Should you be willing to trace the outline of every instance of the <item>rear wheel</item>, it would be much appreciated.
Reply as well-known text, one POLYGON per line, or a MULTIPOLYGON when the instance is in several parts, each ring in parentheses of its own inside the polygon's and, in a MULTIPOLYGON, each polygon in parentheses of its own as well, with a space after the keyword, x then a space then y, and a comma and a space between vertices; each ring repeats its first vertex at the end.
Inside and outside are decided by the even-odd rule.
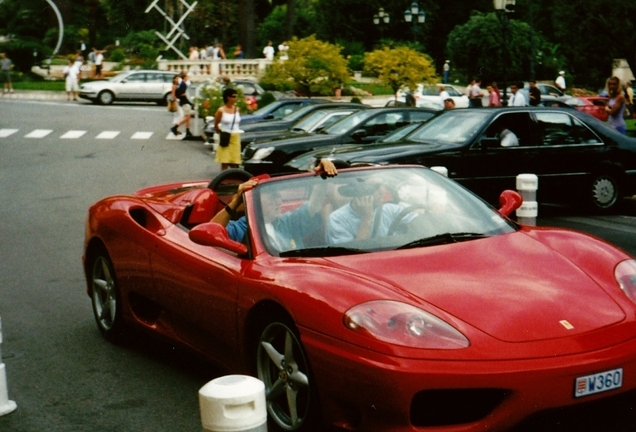
POLYGON ((257 376, 265 385, 266 396, 268 413, 276 428, 286 431, 299 431, 307 428, 308 419, 314 410, 316 402, 313 397, 313 383, 310 377, 309 365, 295 326, 286 323, 275 321, 264 328, 259 339, 257 351, 257 376))
POLYGON ((104 249, 100 248, 100 250, 96 253, 91 266, 91 299, 93 310, 97 325, 100 331, 105 338, 111 340, 115 340, 121 334, 122 322, 121 304, 117 281, 110 257, 104 249))
POLYGON ((595 210, 605 211, 609 211, 615 208, 619 201, 619 185, 616 177, 610 174, 602 174, 594 176, 591 186, 591 193, 592 205, 595 210))
POLYGON ((114 100, 114 96, 112 92, 108 91, 102 91, 98 96, 98 97, 100 104, 104 105, 108 105, 112 104, 114 100))

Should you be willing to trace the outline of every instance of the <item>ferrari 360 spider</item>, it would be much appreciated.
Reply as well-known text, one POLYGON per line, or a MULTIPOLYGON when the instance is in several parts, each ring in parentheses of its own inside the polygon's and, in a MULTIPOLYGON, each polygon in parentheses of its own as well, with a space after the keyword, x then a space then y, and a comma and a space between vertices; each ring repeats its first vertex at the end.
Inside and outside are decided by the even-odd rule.
POLYGON ((242 177, 229 170, 213 182, 176 183, 144 189, 133 194, 102 199, 89 209, 83 257, 88 289, 99 331, 111 340, 134 324, 201 352, 233 373, 252 373, 265 383, 270 427, 293 431, 324 424, 350 430, 379 431, 505 431, 534 414, 594 402, 636 390, 636 260, 612 245, 578 232, 518 225, 509 215, 522 203, 515 191, 503 191, 498 211, 456 183, 422 166, 382 166, 341 170, 336 177, 308 173, 262 179, 243 195, 244 214, 225 226, 209 220, 225 206, 242 177), (231 239, 231 226, 242 226, 244 235, 231 239))

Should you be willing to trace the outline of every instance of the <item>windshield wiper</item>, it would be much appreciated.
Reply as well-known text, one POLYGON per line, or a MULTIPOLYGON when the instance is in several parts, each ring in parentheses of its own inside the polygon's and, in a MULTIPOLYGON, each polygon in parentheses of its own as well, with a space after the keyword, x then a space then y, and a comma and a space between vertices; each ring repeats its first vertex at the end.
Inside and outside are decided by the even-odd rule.
POLYGON ((445 233, 412 241, 397 248, 395 250, 412 248, 416 247, 437 245, 453 243, 482 238, 487 238, 487 235, 479 233, 462 232, 464 233, 445 233))
POLYGON ((284 251, 279 254, 280 257, 323 257, 345 255, 350 255, 368 253, 368 251, 359 249, 336 246, 326 246, 328 247, 312 248, 284 251))

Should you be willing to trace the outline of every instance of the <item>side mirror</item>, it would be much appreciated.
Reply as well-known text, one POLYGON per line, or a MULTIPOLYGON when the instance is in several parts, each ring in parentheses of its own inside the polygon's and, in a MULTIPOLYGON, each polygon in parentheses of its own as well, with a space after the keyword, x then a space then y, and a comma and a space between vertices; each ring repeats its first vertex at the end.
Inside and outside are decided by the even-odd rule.
POLYGON ((265 117, 263 118, 266 120, 274 119, 275 118, 273 114, 270 114, 265 117))
POLYGON ((351 138, 352 138, 355 140, 360 140, 366 137, 367 137, 367 133, 365 130, 361 129, 355 131, 351 134, 351 138))
POLYGON ((247 246, 241 243, 231 240, 228 236, 225 227, 217 223, 209 222, 197 226, 189 232, 189 237, 194 243, 206 246, 220 247, 236 254, 242 255, 247 253, 247 246))
POLYGON ((499 139, 496 137, 483 137, 480 141, 482 149, 493 148, 499 147, 500 145, 499 139))
POLYGON ((499 199, 500 207, 498 211, 502 216, 508 217, 511 213, 519 208, 523 204, 523 199, 519 193, 515 191, 511 190, 506 190, 501 193, 499 199))

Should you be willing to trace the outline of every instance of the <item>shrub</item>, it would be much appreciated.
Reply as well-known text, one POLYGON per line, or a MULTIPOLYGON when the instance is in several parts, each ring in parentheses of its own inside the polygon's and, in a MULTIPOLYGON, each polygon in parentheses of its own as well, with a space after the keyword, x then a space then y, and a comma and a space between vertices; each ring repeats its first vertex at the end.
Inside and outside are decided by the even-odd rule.
MULTIPOLYGON (((215 81, 202 87, 200 91, 201 96, 194 101, 199 104, 198 110, 199 112, 199 116, 204 119, 209 116, 214 116, 219 107, 220 107, 224 104, 222 96, 222 92, 225 87, 215 81)), ((247 104, 245 98, 241 89, 237 89, 238 98, 236 104, 239 108, 240 112, 246 113, 248 110, 247 104)))
POLYGON ((351 103, 355 103, 362 104, 362 102, 360 98, 356 96, 354 97, 352 97, 350 101, 351 103))
POLYGON ((125 53, 123 49, 119 48, 115 49, 112 53, 111 52, 109 57, 110 61, 115 62, 122 63, 125 59, 125 53))
POLYGON ((271 93, 269 92, 265 92, 261 97, 258 103, 258 107, 261 108, 275 101, 276 100, 275 96, 271 93))

